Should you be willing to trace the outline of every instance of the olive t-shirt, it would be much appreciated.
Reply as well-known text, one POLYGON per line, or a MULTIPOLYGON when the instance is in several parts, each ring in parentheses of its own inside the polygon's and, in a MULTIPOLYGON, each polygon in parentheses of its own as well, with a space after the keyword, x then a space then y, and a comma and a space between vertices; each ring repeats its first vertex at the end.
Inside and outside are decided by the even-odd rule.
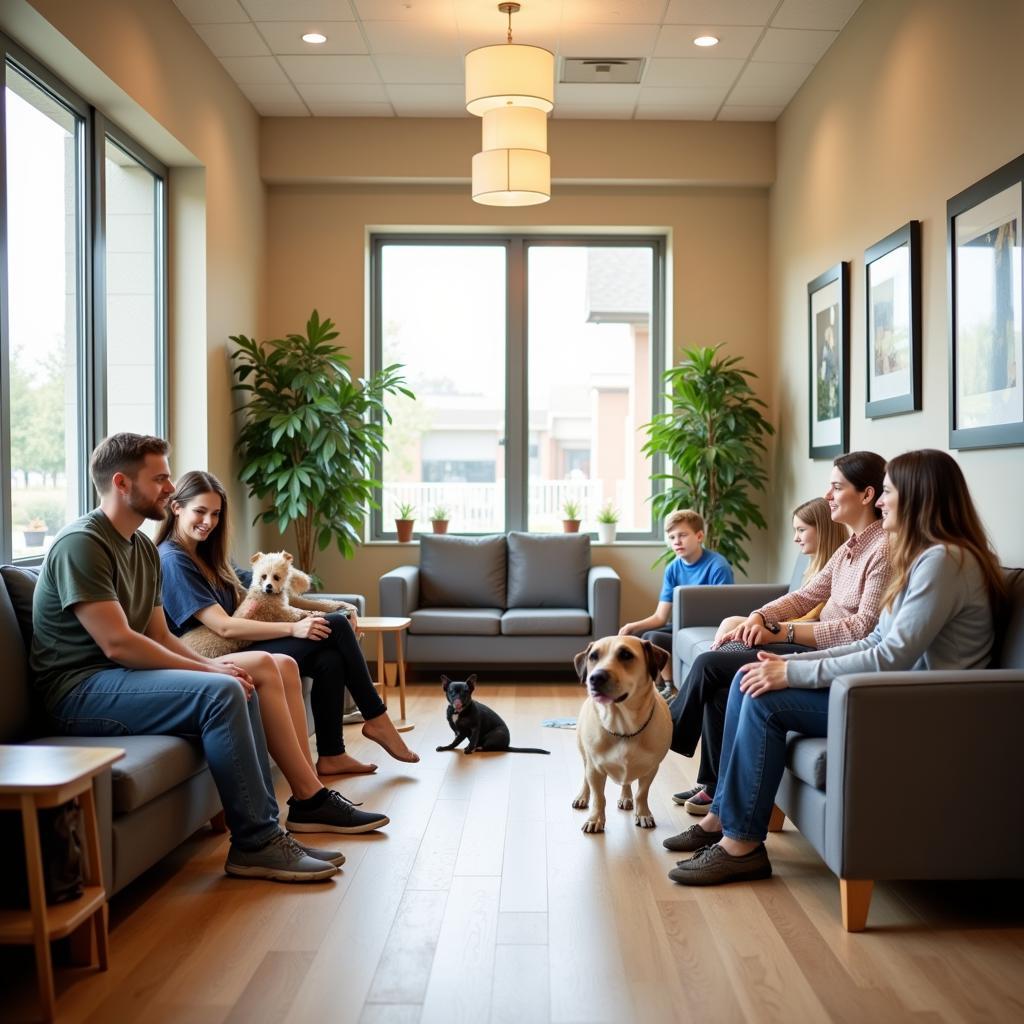
POLYGON ((33 597, 33 637, 30 660, 35 685, 50 711, 81 682, 97 672, 118 666, 107 657, 75 615, 73 606, 80 603, 118 601, 132 630, 144 634, 155 606, 161 605, 161 569, 156 547, 148 537, 137 531, 127 540, 116 530, 103 511, 98 508, 60 530, 46 556, 33 597))

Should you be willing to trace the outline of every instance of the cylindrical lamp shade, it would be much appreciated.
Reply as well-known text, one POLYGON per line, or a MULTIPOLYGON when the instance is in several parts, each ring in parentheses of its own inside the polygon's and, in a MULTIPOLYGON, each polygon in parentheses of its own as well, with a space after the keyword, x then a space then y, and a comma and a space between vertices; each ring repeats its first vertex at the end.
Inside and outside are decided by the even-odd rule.
POLYGON ((550 199, 550 158, 548 153, 525 149, 493 149, 474 154, 472 162, 472 200, 485 205, 510 207, 540 204, 550 199))
POLYGON ((542 111, 535 108, 510 106, 495 108, 484 113, 482 120, 482 148, 486 150, 507 149, 521 149, 547 151, 547 115, 542 111))
POLYGON ((507 43, 478 48, 467 53, 465 58, 466 102, 467 112, 479 116, 496 107, 512 106, 531 107, 546 112, 553 110, 554 78, 554 55, 544 48, 507 43))

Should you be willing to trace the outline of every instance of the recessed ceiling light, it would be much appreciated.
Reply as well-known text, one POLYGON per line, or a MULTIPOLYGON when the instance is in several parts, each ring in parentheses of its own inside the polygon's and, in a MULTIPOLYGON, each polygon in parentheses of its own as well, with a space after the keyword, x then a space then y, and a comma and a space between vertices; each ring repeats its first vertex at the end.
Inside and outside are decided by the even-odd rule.
POLYGON ((702 35, 693 40, 694 44, 701 47, 710 47, 718 44, 719 40, 718 37, 707 35, 702 35))
POLYGON ((313 44, 324 44, 327 40, 326 35, 318 32, 310 32, 302 35, 302 41, 313 44))

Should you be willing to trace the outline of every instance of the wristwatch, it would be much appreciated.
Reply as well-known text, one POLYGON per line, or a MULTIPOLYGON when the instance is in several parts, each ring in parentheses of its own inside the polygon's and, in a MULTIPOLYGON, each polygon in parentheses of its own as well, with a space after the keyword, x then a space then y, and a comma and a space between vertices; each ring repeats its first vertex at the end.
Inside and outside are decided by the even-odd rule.
POLYGON ((789 644, 794 644, 794 639, 795 627, 794 623, 789 623, 787 626, 787 631, 786 642, 789 644))
POLYGON ((769 622, 763 612, 759 611, 757 613, 762 619, 767 630, 774 635, 777 635, 781 629, 781 625, 776 622, 769 622))

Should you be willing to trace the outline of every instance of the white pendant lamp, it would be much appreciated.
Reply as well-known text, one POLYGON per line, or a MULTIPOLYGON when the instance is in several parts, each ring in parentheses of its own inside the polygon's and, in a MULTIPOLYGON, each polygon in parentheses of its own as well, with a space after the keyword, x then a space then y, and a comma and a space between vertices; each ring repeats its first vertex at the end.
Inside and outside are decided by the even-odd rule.
POLYGON ((520 3, 499 3, 498 9, 509 16, 507 44, 479 48, 466 55, 466 105, 469 112, 482 117, 483 150, 472 158, 472 198, 481 204, 496 206, 521 206, 542 203, 550 200, 550 159, 547 153, 547 114, 553 107, 554 56, 546 49, 512 43, 511 15, 520 9, 520 3))

